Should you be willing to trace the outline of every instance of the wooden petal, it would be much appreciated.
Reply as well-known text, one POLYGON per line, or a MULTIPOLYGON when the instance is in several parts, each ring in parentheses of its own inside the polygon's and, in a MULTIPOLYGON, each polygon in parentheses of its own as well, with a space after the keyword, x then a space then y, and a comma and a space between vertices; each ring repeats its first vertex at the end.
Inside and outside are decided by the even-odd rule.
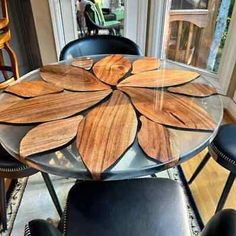
POLYGON ((109 89, 109 87, 101 82, 92 74, 91 73, 80 68, 68 65, 49 65, 41 68, 40 71, 41 77, 46 81, 54 84, 62 88, 73 91, 97 91, 102 90, 109 89))
POLYGON ((77 116, 69 118, 50 122, 42 124, 34 128, 27 133, 21 141, 20 146, 20 156, 24 158, 33 154, 42 153, 40 152, 48 151, 53 149, 64 145, 71 141, 76 135, 79 123, 83 118, 83 116, 77 116))
POLYGON ((93 68, 94 74, 102 81, 108 84, 112 85, 116 85, 121 78, 130 70, 131 66, 131 64, 128 59, 121 55, 110 55, 112 56, 108 56, 102 59, 95 64, 93 68))
POLYGON ((178 161, 180 155, 180 151, 179 146, 177 139, 171 131, 165 127, 148 119, 143 116, 142 115, 140 119, 142 123, 142 124, 141 128, 138 134, 138 141, 140 145, 146 154, 150 157, 161 162, 166 163, 174 162, 178 161))
POLYGON ((217 127, 215 123, 208 113, 191 99, 183 96, 177 95, 172 94, 167 92, 162 92, 158 90, 150 89, 139 88, 123 87, 122 90, 126 92, 131 98, 134 105, 139 112, 148 118, 158 123, 171 126, 189 129, 206 130, 213 130, 217 127))
POLYGON ((90 70, 92 67, 93 63, 93 59, 89 57, 82 57, 84 58, 80 58, 75 60, 70 64, 73 66, 82 68, 86 70, 90 70))
POLYGON ((114 91, 114 92, 110 100, 94 108, 79 125, 77 136, 77 148, 85 164, 95 179, 99 179, 101 173, 115 163, 133 142, 136 135, 137 127, 137 120, 135 112, 127 96, 119 91, 114 91))
POLYGON ((173 87, 168 88, 168 91, 171 92, 179 94, 192 96, 199 97, 204 97, 212 95, 217 93, 216 89, 205 84, 199 83, 190 83, 183 85, 184 86, 173 87))
POLYGON ((56 86, 50 83, 49 83, 42 81, 22 81, 22 82, 14 84, 14 85, 8 87, 5 91, 22 97, 26 97, 26 98, 39 96, 49 94, 62 92, 63 90, 63 89, 56 86))
POLYGON ((135 74, 140 73, 146 71, 155 70, 153 69, 158 69, 160 66, 160 60, 156 58, 152 57, 144 57, 143 59, 139 59, 133 62, 132 68, 133 66, 132 73, 135 74))
POLYGON ((21 123, 25 124, 30 123, 44 122, 56 120, 68 117, 80 112, 92 106, 100 101, 110 94, 112 90, 106 90, 102 91, 92 92, 68 93, 63 93, 47 95, 20 101, 6 109, 3 113, 0 114, 0 122, 13 123, 21 123))
POLYGON ((158 70, 146 72, 141 73, 133 75, 127 78, 118 84, 119 87, 123 86, 140 87, 148 87, 152 88, 157 87, 165 87, 177 85, 192 81, 192 80, 196 79, 199 75, 198 73, 189 71, 179 70, 163 69, 165 70, 158 70))
POLYGON ((10 96, 6 99, 8 100, 2 101, 1 100, 0 109, 0 115, 1 113, 1 112, 5 110, 9 107, 17 103, 18 103, 18 102, 23 100, 24 99, 16 96, 10 96))

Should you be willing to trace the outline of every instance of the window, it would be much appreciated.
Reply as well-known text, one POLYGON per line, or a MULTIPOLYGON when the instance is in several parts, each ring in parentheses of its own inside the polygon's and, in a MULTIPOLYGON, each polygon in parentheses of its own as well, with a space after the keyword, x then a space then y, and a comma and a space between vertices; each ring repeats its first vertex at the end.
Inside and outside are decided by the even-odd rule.
POLYGON ((204 69, 210 72, 216 73, 219 71, 219 67, 228 32, 235 0, 211 0, 189 1, 185 0, 181 1, 172 0, 169 18, 169 37, 167 45, 167 58, 204 69))
POLYGON ((150 0, 152 6, 149 11, 150 19, 155 17, 157 13, 163 15, 156 17, 156 21, 148 26, 152 28, 148 35, 151 39, 148 41, 153 41, 153 45, 149 46, 149 55, 153 55, 168 59, 188 68, 199 72, 214 84, 218 88, 219 92, 226 94, 229 86, 231 77, 236 61, 236 48, 234 31, 236 33, 236 13, 235 0, 176 0, 158 1, 150 0), (151 34, 150 32, 156 32, 151 34))

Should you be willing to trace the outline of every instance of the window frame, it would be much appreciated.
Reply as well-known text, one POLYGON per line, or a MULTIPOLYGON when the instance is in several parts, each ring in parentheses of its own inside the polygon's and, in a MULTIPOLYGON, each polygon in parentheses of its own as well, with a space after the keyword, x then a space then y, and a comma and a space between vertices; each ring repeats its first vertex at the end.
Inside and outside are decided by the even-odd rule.
MULTIPOLYGON (((74 13, 75 11, 74 0, 49 0, 49 5, 51 16, 53 29, 56 48, 58 58, 59 58, 60 52, 65 45, 70 41, 77 39, 76 31, 77 33, 76 17, 74 13), (66 13, 60 9, 67 9, 66 13), (69 28, 64 26, 74 26, 69 28)), ((139 0, 135 0, 129 1, 130 0, 125 0, 125 8, 124 31, 124 36, 131 39, 139 45, 143 53, 145 53, 146 47, 146 35, 147 21, 148 5, 148 1, 139 0)))

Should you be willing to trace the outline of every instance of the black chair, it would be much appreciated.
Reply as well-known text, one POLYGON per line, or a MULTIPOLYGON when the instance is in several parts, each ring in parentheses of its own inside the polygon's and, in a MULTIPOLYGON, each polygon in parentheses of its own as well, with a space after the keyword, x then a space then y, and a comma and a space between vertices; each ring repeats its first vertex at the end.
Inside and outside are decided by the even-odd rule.
MULTIPOLYGON (((0 221, 2 225, 2 229, 4 232, 7 228, 7 220, 6 209, 7 205, 6 200, 5 179, 5 178, 14 179, 31 176, 32 175, 38 172, 38 171, 25 165, 18 161, 14 158, 3 148, 1 144, 0 145, 0 221)), ((62 210, 58 199, 50 179, 49 175, 46 173, 41 172, 42 175, 55 206, 60 216, 62 215, 62 210)))
POLYGON ((92 55, 105 54, 123 54, 138 55, 142 55, 141 48, 140 50, 139 46, 129 39, 120 36, 104 35, 94 35, 96 36, 92 36, 75 40, 67 44, 62 50, 60 54, 60 60, 64 60, 82 56, 92 55))
POLYGON ((212 156, 216 162, 225 168, 230 171, 229 175, 217 206, 216 208, 216 212, 220 211, 223 208, 231 188, 236 176, 236 124, 225 124, 227 125, 222 125, 219 129, 217 134, 213 141, 212 141, 208 147, 209 152, 208 152, 195 171, 190 179, 188 183, 191 184, 203 168, 206 165, 210 158, 212 156))
MULTIPOLYGON (((144 179, 135 179, 119 181, 101 182, 85 182, 79 183, 73 186, 69 193, 64 218, 64 226, 63 233, 44 220, 33 220, 26 225, 25 231, 25 235, 38 236, 44 235, 51 236, 67 235, 72 236, 78 235, 83 236, 98 236, 102 235, 107 236, 113 235, 114 236, 126 235, 133 236, 154 236, 158 235, 163 236, 186 236, 191 235, 190 232, 186 201, 182 187, 174 181, 169 179, 146 178, 144 179)), ((226 210, 215 215, 203 231, 202 236, 235 235, 236 231, 236 210, 226 210)))

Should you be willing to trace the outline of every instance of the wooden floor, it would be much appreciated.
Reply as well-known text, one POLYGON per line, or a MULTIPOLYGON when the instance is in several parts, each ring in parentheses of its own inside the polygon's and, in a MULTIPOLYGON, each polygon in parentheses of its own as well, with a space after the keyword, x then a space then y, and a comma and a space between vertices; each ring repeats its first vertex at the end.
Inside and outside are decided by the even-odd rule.
MULTIPOLYGON (((202 219, 204 223, 208 222, 208 221, 214 214, 217 204, 221 194, 229 172, 222 167, 211 158, 205 167, 190 186, 192 193, 202 219)), ((184 172, 187 179, 188 180, 200 162, 203 158, 207 151, 206 149, 199 154, 193 158, 189 161, 185 162, 182 166, 184 172)), ((225 208, 236 208, 236 180, 230 192, 226 203, 225 208)), ((224 123, 231 123, 235 122, 226 114, 224 117, 224 123)))

